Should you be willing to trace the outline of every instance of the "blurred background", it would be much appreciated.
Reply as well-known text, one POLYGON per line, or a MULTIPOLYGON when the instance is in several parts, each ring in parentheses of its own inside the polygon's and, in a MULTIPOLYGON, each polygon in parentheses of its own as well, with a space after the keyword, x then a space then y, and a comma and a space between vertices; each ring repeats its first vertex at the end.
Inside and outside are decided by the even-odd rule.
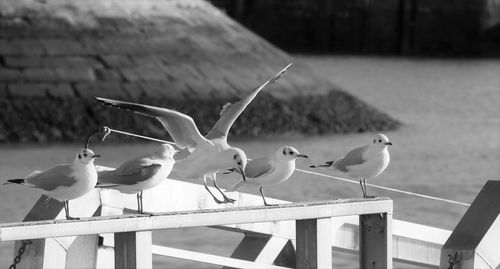
MULTIPOLYGON (((391 162, 386 171, 369 183, 470 203, 487 180, 500 178, 500 146, 500 0, 452 0, 440 1, 406 0, 375 1, 369 0, 292 0, 286 1, 264 0, 169 0, 108 0, 96 1, 84 0, 68 2, 53 0, 0 0, 0 180, 23 177, 32 171, 71 161, 89 132, 101 125, 164 139, 170 139, 160 124, 154 120, 127 112, 103 107, 90 98, 100 96, 173 108, 192 116, 202 132, 206 133, 216 121, 220 110, 226 102, 235 100, 262 83, 290 62, 295 64, 284 77, 260 93, 231 128, 229 143, 245 150, 250 158, 272 153, 281 145, 291 145, 312 157, 309 161, 298 160, 297 167, 306 169, 311 163, 338 158, 351 149, 369 143, 373 134, 386 133, 394 145, 390 148, 391 162)), ((394 218, 452 230, 467 208, 406 195, 369 188, 369 193, 394 199, 394 218)), ((296 172, 285 184, 265 189, 268 196, 291 201, 306 201, 357 197, 362 196, 358 185, 296 172)), ((238 242, 239 236, 205 229, 187 229, 163 232, 153 238, 159 242, 229 256, 238 242)), ((104 144, 94 143, 94 150, 102 156, 99 165, 116 166, 128 159, 155 149, 156 144, 113 134, 104 144)), ((0 186, 0 223, 21 221, 39 196, 35 192, 15 186, 0 186)), ((175 268, 213 268, 208 265, 155 258, 155 266, 175 268)), ((12 261, 12 244, 1 244, 0 265, 12 261)), ((352 256, 336 253, 340 267, 358 267, 352 256)), ((229 187, 237 178, 229 176, 219 179, 221 185, 229 187)), ((258 189, 248 185, 240 191, 258 194, 258 189)))

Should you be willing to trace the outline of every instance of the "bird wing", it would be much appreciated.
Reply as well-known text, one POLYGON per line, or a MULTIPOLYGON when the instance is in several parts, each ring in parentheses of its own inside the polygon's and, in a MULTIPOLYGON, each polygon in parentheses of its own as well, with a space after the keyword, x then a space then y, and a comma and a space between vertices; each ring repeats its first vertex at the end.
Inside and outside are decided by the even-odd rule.
POLYGON ((252 92, 237 102, 233 103, 227 103, 223 108, 220 113, 220 118, 206 136, 207 139, 211 139, 222 138, 226 141, 229 130, 235 121, 248 105, 264 87, 277 81, 286 71, 292 64, 289 64, 283 69, 261 85, 253 90, 252 92))
POLYGON ((343 172, 347 172, 348 166, 358 165, 364 163, 365 159, 363 158, 363 154, 368 148, 368 146, 364 146, 352 150, 349 152, 343 157, 338 159, 333 163, 333 167, 343 172))
POLYGON ((126 174, 122 171, 113 170, 103 171, 98 172, 98 187, 104 187, 122 185, 133 185, 138 183, 149 179, 156 174, 162 165, 160 164, 151 164, 151 165, 139 167, 134 169, 127 169, 126 174))
POLYGON ((42 172, 36 173, 31 174, 25 179, 24 184, 28 186, 50 191, 54 190, 59 187, 64 186, 71 186, 75 184, 77 180, 73 175, 74 174, 74 170, 71 165, 66 164, 64 165, 59 165, 51 168, 42 172))
POLYGON ((136 113, 157 118, 163 125, 179 148, 196 147, 196 145, 211 143, 202 136, 191 117, 185 114, 170 109, 128 102, 121 101, 98 97, 95 97, 95 99, 107 105, 135 112, 136 113))
POLYGON ((274 171, 275 167, 274 161, 271 158, 267 157, 259 157, 261 158, 254 159, 248 162, 245 169, 245 173, 248 179, 249 178, 254 178, 266 175, 274 171))

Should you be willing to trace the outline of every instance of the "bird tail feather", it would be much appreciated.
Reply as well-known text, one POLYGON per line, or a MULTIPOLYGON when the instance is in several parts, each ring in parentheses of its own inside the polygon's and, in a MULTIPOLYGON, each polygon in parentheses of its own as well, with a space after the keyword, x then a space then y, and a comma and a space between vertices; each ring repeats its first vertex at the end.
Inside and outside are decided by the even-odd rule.
POLYGON ((241 180, 240 181, 226 189, 227 192, 231 192, 235 191, 239 188, 245 184, 245 181, 241 180))
POLYGON ((322 168, 331 167, 334 163, 334 161, 328 161, 323 164, 317 165, 311 165, 308 167, 313 168, 322 168))
POLYGON ((3 185, 12 184, 22 184, 24 183, 24 179, 10 179, 8 180, 6 181, 8 182, 3 183, 3 185))
POLYGON ((96 188, 110 188, 120 186, 120 184, 106 183, 100 183, 98 182, 95 187, 96 188))

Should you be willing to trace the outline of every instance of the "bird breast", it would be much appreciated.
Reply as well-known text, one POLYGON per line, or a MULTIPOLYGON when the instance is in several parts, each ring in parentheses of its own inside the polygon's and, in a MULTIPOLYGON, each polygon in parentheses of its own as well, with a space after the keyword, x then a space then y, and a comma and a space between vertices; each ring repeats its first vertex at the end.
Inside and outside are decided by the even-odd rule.
POLYGON ((92 190, 96 186, 97 182, 97 172, 93 164, 88 164, 86 165, 75 165, 73 174, 71 176, 75 177, 76 181, 74 185, 68 186, 63 186, 59 187, 52 191, 49 195, 61 201, 68 200, 76 199, 86 194, 92 190))
POLYGON ((390 160, 390 156, 387 148, 382 150, 378 149, 372 150, 368 150, 363 157, 367 161, 360 165, 349 166, 348 169, 349 170, 348 175, 355 178, 362 177, 368 179, 373 178, 379 175, 385 170, 388 165, 390 160))

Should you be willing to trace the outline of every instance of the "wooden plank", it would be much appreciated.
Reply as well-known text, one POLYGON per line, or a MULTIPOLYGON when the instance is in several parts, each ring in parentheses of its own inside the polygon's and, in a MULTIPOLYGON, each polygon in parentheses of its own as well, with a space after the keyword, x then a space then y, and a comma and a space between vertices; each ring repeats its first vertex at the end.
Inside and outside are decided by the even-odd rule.
POLYGON ((41 268, 51 269, 54 268, 64 268, 66 264, 66 250, 58 241, 53 238, 47 238, 45 241, 45 245, 44 252, 39 254, 44 256, 43 261, 43 265, 41 268))
POLYGON ((360 222, 359 229, 359 242, 360 268, 392 268, 392 214, 368 214, 368 215, 359 215, 360 222))
POLYGON ((114 261, 114 248, 112 247, 103 246, 99 246, 98 249, 96 269, 106 269, 115 268, 114 261))
POLYGON ((296 254, 297 268, 313 269, 320 268, 332 268, 331 229, 331 218, 324 218, 322 219, 314 219, 300 220, 296 221, 296 254))
POLYGON ((65 269, 77 268, 95 268, 97 263, 97 255, 98 239, 98 235, 84 235, 76 238, 67 251, 65 269))
POLYGON ((317 257, 316 255, 317 251, 317 225, 316 227, 317 219, 307 219, 305 220, 296 220, 296 256, 297 268, 309 269, 313 269, 318 268, 317 257))
POLYGON ((222 265, 231 268, 239 268, 260 269, 264 268, 275 269, 286 269, 287 267, 278 266, 253 262, 232 258, 225 257, 214 255, 185 250, 168 247, 163 246, 153 245, 153 254, 158 255, 172 257, 187 260, 195 261, 210 264, 218 265, 222 265))
POLYGON ((115 268, 133 269, 140 268, 152 268, 152 231, 141 231, 139 232, 127 232, 115 233, 115 242, 114 246, 115 258, 115 268))
MULTIPOLYGON (((282 252, 283 249, 290 240, 280 237, 276 236, 272 236, 264 247, 254 261, 263 264, 273 264, 274 262, 282 252)), ((281 261, 284 262, 286 261, 281 261)))
MULTIPOLYGON (((230 257, 236 259, 250 261, 255 261, 264 248, 268 243, 272 237, 270 235, 262 234, 250 233, 245 235, 236 248, 230 257)), ((226 266, 222 269, 234 269, 234 267, 226 267, 226 266)))
POLYGON ((392 200, 385 198, 378 198, 374 199, 352 199, 316 202, 286 204, 273 207, 249 207, 172 212, 156 214, 151 216, 145 215, 130 215, 97 217, 78 220, 57 220, 22 223, 0 224, 0 241, 20 240, 34 238, 59 237, 63 236, 140 231, 174 228, 203 226, 222 225, 238 223, 268 222, 286 220, 295 220, 349 215, 370 214, 382 212, 392 212, 392 200))
MULTIPOLYGON (((289 253, 282 253, 283 249, 286 245, 289 239, 265 234, 249 233, 246 234, 232 254, 231 258, 243 260, 252 261, 262 265, 272 265, 278 258, 279 264, 288 264, 295 261, 287 261, 290 257, 289 253), (281 253, 282 257, 279 257, 281 253)), ((222 267, 225 269, 230 269, 233 267, 222 267)))
POLYGON ((331 222, 331 218, 324 218, 320 219, 317 219, 317 254, 318 268, 332 268, 332 235, 331 222))

